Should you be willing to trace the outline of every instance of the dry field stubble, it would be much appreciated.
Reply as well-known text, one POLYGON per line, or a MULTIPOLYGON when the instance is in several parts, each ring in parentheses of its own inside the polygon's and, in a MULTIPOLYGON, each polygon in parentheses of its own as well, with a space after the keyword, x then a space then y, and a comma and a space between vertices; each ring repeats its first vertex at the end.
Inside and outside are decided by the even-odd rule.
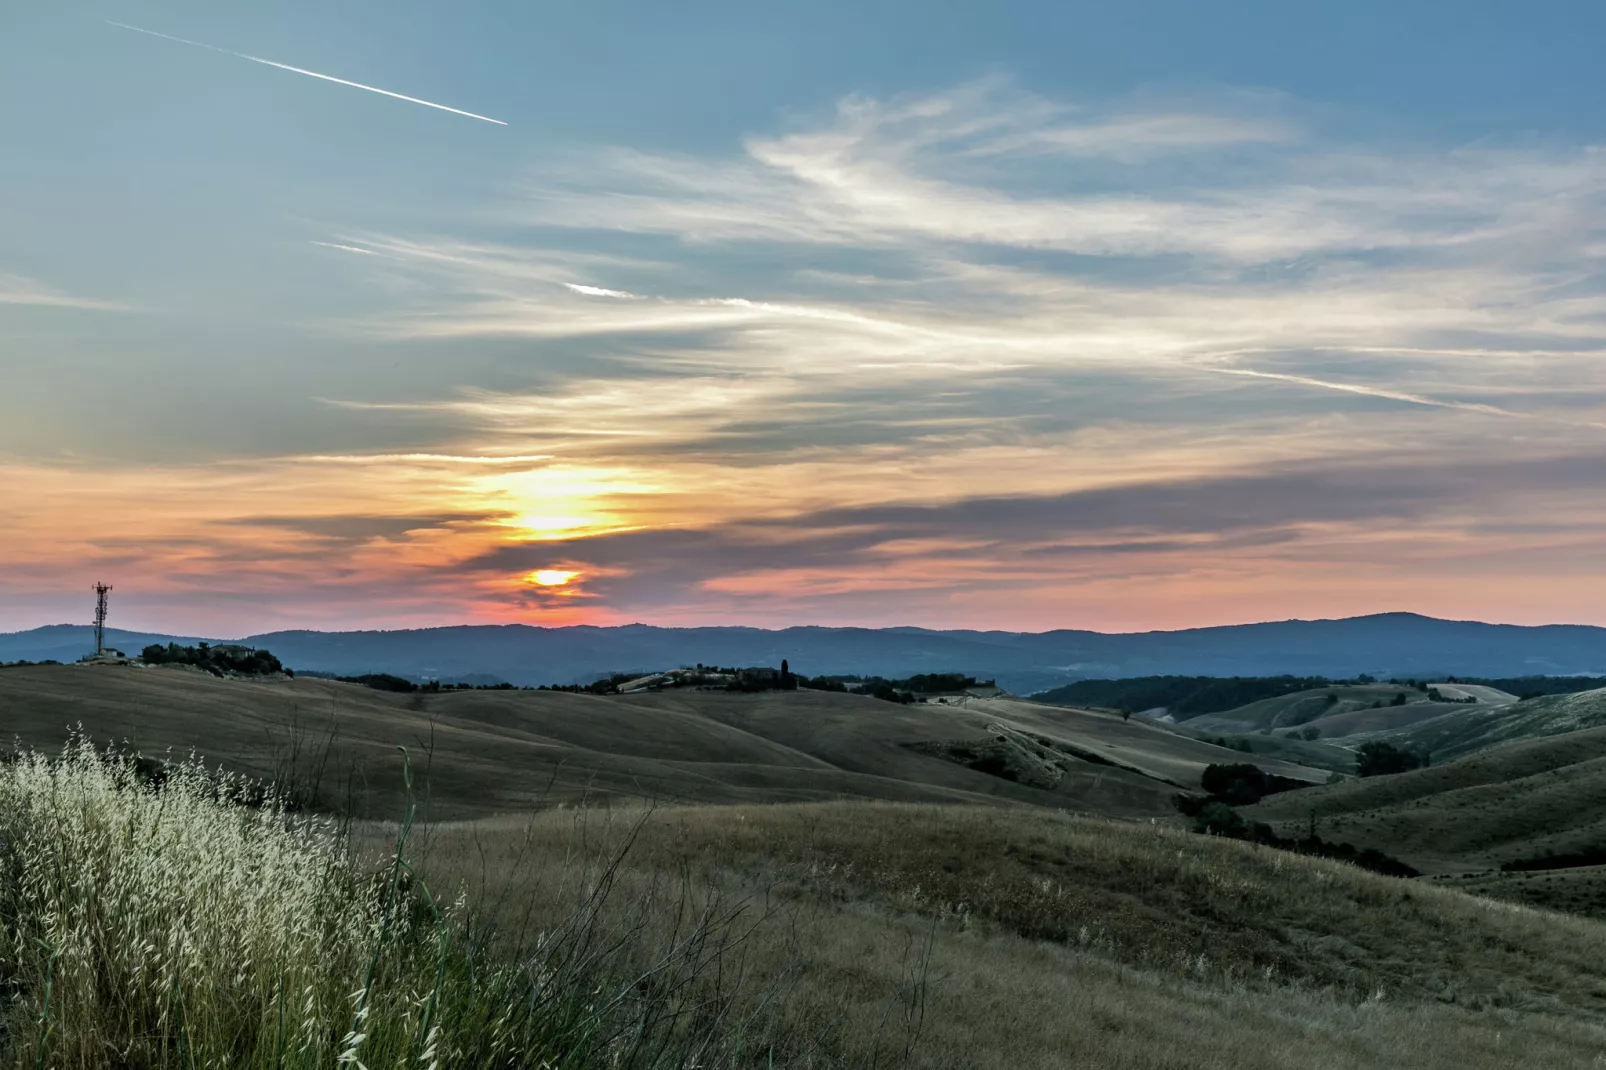
POLYGON ((733 1012, 782 1064, 820 1066, 1211 1068, 1439 1067, 1478 1070, 1529 1061, 1557 1067, 1606 1064, 1606 927, 1590 921, 1495 903, 1444 889, 1375 876, 1348 866, 1144 824, 997 808, 838 803, 791 806, 686 808, 602 814, 578 810, 435 827, 420 845, 422 869, 440 886, 460 886, 514 926, 550 924, 585 887, 584 873, 613 863, 622 929, 653 927, 654 918, 632 906, 652 897, 741 905, 743 935, 725 964, 740 979, 733 1012))

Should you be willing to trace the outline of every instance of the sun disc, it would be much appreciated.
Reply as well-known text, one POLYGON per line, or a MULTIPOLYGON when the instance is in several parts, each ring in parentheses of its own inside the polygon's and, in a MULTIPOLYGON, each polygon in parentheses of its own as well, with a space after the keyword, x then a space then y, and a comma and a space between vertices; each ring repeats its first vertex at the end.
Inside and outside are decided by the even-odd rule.
POLYGON ((575 571, 552 569, 542 569, 530 573, 530 579, 536 584, 542 586, 562 586, 567 584, 579 574, 575 571))

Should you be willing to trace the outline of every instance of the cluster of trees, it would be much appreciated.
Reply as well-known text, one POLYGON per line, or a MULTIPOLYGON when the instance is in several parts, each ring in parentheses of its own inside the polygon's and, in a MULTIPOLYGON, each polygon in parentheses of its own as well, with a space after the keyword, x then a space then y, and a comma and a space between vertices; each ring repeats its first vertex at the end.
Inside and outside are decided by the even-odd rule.
POLYGON ((1540 676, 1459 681, 1452 677, 1447 682, 1467 682, 1483 684, 1518 696, 1524 700, 1555 694, 1571 694, 1583 691, 1606 688, 1606 677, 1586 676, 1548 677, 1540 676))
POLYGON ((1410 865, 1372 848, 1358 849, 1351 844, 1323 840, 1313 831, 1304 837, 1281 837, 1266 823, 1249 821, 1225 804, 1211 801, 1202 807, 1194 822, 1194 831, 1206 834, 1244 840, 1291 852, 1346 861, 1365 869, 1385 875, 1406 878, 1419 876, 1420 872, 1410 865))
POLYGON ((505 681, 497 681, 489 683, 449 682, 438 680, 419 681, 386 673, 368 673, 353 675, 340 675, 327 672, 310 670, 302 672, 302 676, 357 684, 377 690, 399 693, 431 693, 455 691, 488 690, 532 690, 532 688, 521 688, 505 681))
POLYGON ((803 686, 813 690, 821 690, 842 693, 857 693, 901 704, 912 704, 923 700, 907 687, 907 681, 890 680, 879 676, 866 677, 850 674, 818 677, 806 681, 803 686))
MULTIPOLYGON (((1390 679, 1389 684, 1410 688, 1425 694, 1430 701, 1438 703, 1475 704, 1478 700, 1471 695, 1461 698, 1448 698, 1441 691, 1424 680, 1410 679, 1406 680, 1390 679)), ((1395 695, 1389 704, 1393 706, 1407 705, 1409 699, 1404 692, 1395 695)), ((1448 676, 1446 683, 1473 683, 1478 681, 1459 681, 1455 676, 1448 676)), ((1375 703, 1373 708, 1377 708, 1380 703, 1375 703)))
POLYGON ((934 673, 930 674, 917 674, 905 679, 892 681, 893 686, 918 694, 937 694, 959 692, 972 688, 990 688, 996 686, 996 682, 992 680, 979 681, 976 677, 959 673, 934 673))
MULTIPOLYGON (((787 661, 783 659, 779 670, 765 667, 751 668, 728 667, 699 663, 693 668, 676 672, 671 687, 722 686, 729 690, 743 692, 802 689, 840 693, 855 692, 903 704, 923 701, 922 695, 963 690, 968 687, 995 687, 993 680, 979 681, 973 676, 958 673, 920 674, 904 679, 889 679, 877 676, 839 675, 811 677, 792 672, 787 661)), ((620 684, 641 677, 641 673, 618 673, 586 685, 543 685, 540 689, 575 693, 616 694, 620 684)))
POLYGON ((1183 814, 1193 818, 1193 830, 1200 833, 1244 840, 1298 853, 1345 860, 1375 872, 1402 877, 1418 876, 1418 871, 1402 862, 1373 849, 1358 849, 1350 844, 1325 841, 1316 834, 1314 822, 1306 837, 1280 837, 1269 824, 1245 820, 1233 807, 1252 804, 1269 795, 1309 786, 1304 782, 1267 773, 1253 764, 1210 764, 1201 777, 1201 786, 1208 794, 1204 796, 1180 794, 1174 797, 1174 803, 1183 814))
POLYGON ((568 693, 602 695, 618 693, 620 684, 639 677, 639 672, 618 674, 586 684, 552 685, 541 685, 535 690, 543 690, 568 693))
POLYGON ((1606 846, 1595 845, 1576 851, 1559 854, 1545 854, 1530 858, 1504 862, 1500 867, 1502 871, 1511 872, 1538 871, 1601 865, 1606 864, 1606 846))
MULTIPOLYGON (((457 685, 443 684, 437 680, 428 681, 421 683, 402 677, 385 673, 367 673, 349 676, 334 676, 328 677, 341 682, 358 684, 372 689, 397 693, 432 692, 459 689, 457 685)), ((463 685, 463 689, 468 689, 470 685, 463 685)), ((510 689, 512 685, 501 685, 510 689)))
POLYGON ((1201 788, 1209 794, 1205 802, 1219 802, 1229 806, 1250 805, 1269 795, 1309 786, 1303 781, 1268 773, 1249 763, 1208 765, 1201 777, 1201 788))
POLYGON ((182 646, 171 642, 164 646, 155 643, 146 647, 141 651, 141 661, 151 665, 169 664, 193 666, 218 676, 241 675, 293 674, 271 652, 232 644, 212 645, 202 641, 195 646, 182 646))
POLYGON ((1253 753, 1252 743, 1249 739, 1242 737, 1231 738, 1223 736, 1202 735, 1198 737, 1202 742, 1210 743, 1215 745, 1248 753, 1253 753))
POLYGON ((894 685, 884 681, 877 680, 868 685, 857 688, 860 693, 867 694, 875 698, 900 704, 910 704, 925 700, 911 691, 899 689, 894 685))
MULTIPOLYGON (((1179 720, 1210 713, 1223 712, 1267 698, 1338 685, 1364 685, 1378 682, 1372 675, 1361 674, 1351 680, 1335 680, 1322 677, 1275 676, 1265 677, 1150 676, 1121 679, 1097 679, 1081 680, 1037 694, 1033 697, 1053 704, 1110 708, 1130 712, 1163 707, 1179 720)), ((1606 687, 1606 677, 1581 677, 1461 678, 1451 675, 1441 678, 1446 682, 1475 684, 1493 687, 1525 699, 1552 694, 1566 694, 1606 687)), ((1436 702, 1473 702, 1477 700, 1445 698, 1424 679, 1393 679, 1387 683, 1417 690, 1436 702)), ((1397 707, 1410 701, 1403 693, 1389 701, 1397 707)), ((1373 709, 1385 705, 1381 699, 1373 703, 1373 709)), ((1330 695, 1329 704, 1337 702, 1337 695, 1330 695)))
POLYGON ((979 680, 973 676, 961 673, 929 673, 898 679, 891 679, 878 676, 842 675, 817 677, 804 680, 801 685, 810 689, 854 692, 901 704, 909 704, 925 701, 925 696, 963 691, 970 688, 991 688, 996 686, 995 679, 979 680))
POLYGON ((1430 756, 1382 741, 1371 741, 1361 745, 1357 752, 1356 767, 1357 776, 1366 777, 1399 773, 1427 767, 1430 763, 1430 756))

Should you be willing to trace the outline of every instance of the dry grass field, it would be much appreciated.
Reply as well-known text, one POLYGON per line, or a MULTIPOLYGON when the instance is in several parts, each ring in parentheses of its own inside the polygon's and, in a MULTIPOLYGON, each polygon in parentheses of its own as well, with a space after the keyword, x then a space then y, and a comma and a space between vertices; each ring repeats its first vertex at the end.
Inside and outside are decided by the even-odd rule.
MULTIPOLYGON (((695 1029, 719 1027, 722 1043, 694 1059, 668 1043, 652 1061, 613 1046, 616 1065, 984 1068, 1093 1067, 1135 1070, 1570 1067, 1606 1066, 1606 923, 1530 906, 1542 897, 1508 894, 1518 881, 1443 877, 1411 881, 1181 829, 1169 797, 1209 763, 1247 757, 1134 719, 999 698, 907 706, 827 693, 666 693, 618 698, 498 691, 397 695, 317 680, 247 682, 173 670, 36 667, 0 670, 0 719, 24 743, 54 750, 74 723, 99 740, 129 739, 150 754, 170 747, 258 775, 322 776, 322 805, 355 805, 353 853, 363 871, 385 869, 403 800, 399 744, 413 756, 421 818, 406 846, 407 860, 440 904, 460 903, 465 929, 516 959, 527 948, 562 948, 597 993, 628 979, 609 1007, 671 997, 695 1029)), ((1449 843, 1440 872, 1500 857, 1466 828, 1490 791, 1510 807, 1537 790, 1544 805, 1579 812, 1606 748, 1606 730, 1496 748, 1441 769, 1291 792, 1245 812, 1297 826, 1315 805, 1325 838, 1342 839, 1389 814, 1399 845, 1449 843)), ((1548 906, 1579 908, 1588 883, 1571 874, 1520 882, 1550 889, 1548 906)), ((442 1005, 462 1015, 477 975, 474 960, 455 974, 442 1005)), ((1274 771, 1324 782, 1325 772, 1261 760, 1274 771)), ((9 1063, 34 1066, 30 1050, 9 1063)))
POLYGON ((1513 872, 1489 871, 1448 874, 1432 878, 1433 883, 1446 887, 1456 888, 1484 897, 1599 919, 1606 919, 1606 866, 1595 865, 1544 871, 1513 872))
POLYGON ((1365 873, 1352 867, 1148 824, 1008 808, 843 802, 827 804, 670 808, 641 813, 572 811, 440 826, 423 849, 423 871, 501 909, 515 925, 549 925, 573 896, 569 875, 620 857, 619 888, 691 887, 745 904, 756 922, 731 962, 759 1008, 752 1020, 785 1065, 845 1066, 1198 1068, 1505 1067, 1520 1059, 1561 1067, 1598 1066, 1606 1037, 1606 925, 1365 873))

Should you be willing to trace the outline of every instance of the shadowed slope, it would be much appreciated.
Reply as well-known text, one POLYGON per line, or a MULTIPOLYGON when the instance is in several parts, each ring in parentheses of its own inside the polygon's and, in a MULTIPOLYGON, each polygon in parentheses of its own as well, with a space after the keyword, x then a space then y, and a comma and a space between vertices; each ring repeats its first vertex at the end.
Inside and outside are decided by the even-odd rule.
POLYGON ((1305 829, 1313 817, 1323 838, 1378 848, 1429 872, 1492 867, 1547 851, 1559 853, 1606 841, 1606 729, 1591 729, 1548 738, 1518 741, 1484 750, 1450 763, 1401 774, 1352 780, 1268 799, 1242 812, 1291 831, 1305 829))

